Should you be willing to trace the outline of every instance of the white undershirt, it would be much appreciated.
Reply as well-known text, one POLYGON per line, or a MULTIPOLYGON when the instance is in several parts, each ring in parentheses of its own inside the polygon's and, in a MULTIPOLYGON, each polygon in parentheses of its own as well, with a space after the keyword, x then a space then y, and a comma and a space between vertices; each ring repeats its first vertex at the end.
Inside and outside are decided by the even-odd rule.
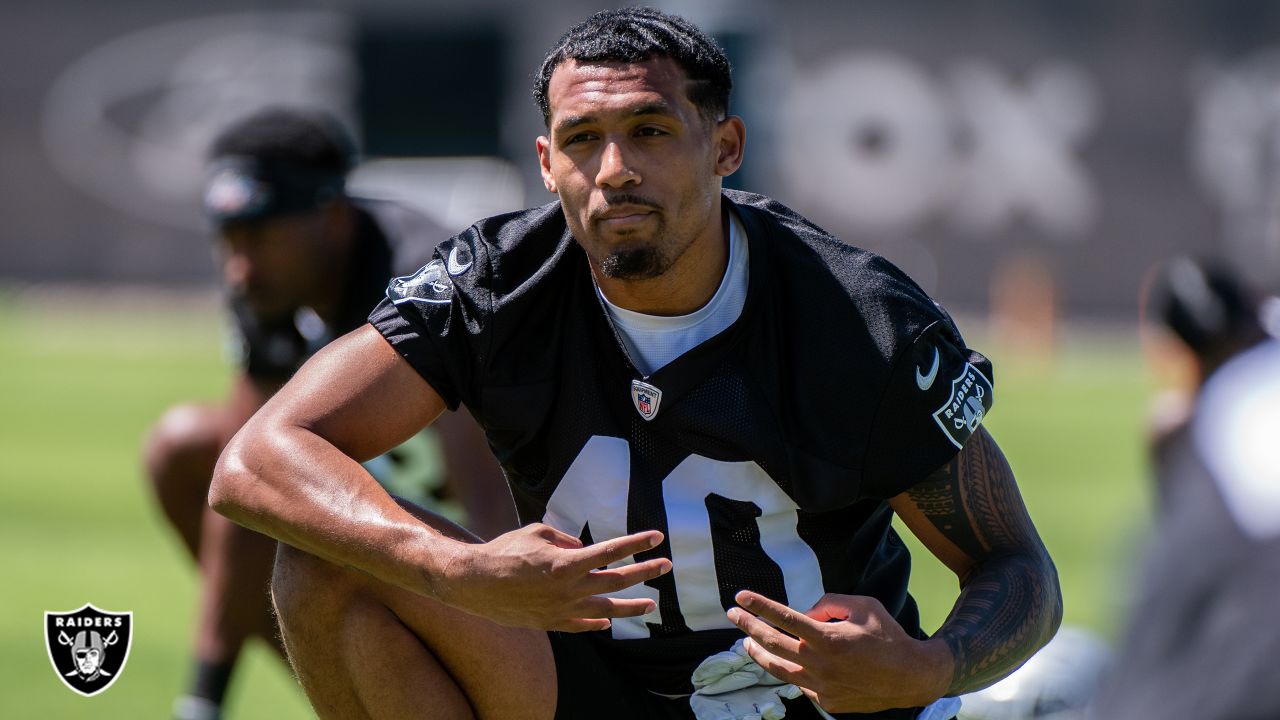
POLYGON ((725 273, 719 288, 707 304, 694 312, 683 316, 658 316, 639 313, 616 306, 600 294, 630 357, 644 375, 648 376, 681 355, 729 327, 740 315, 746 299, 748 282, 748 250, 745 233, 737 216, 730 211, 729 256, 725 273))

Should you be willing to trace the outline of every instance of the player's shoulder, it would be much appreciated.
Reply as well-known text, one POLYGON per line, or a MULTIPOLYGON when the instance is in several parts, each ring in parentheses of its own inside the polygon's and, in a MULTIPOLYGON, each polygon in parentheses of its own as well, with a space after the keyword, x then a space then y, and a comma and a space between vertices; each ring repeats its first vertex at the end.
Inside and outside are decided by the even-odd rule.
POLYGON ((841 240, 777 200, 763 196, 739 191, 726 191, 726 196, 734 205, 749 237, 758 234, 765 242, 753 243, 752 248, 761 248, 767 255, 759 260, 767 265, 771 283, 778 290, 777 301, 791 305, 790 317, 813 317, 823 323, 827 317, 858 317, 888 360, 904 341, 910 342, 928 328, 939 324, 954 329, 949 316, 912 278, 883 256, 841 240), (813 308, 822 308, 823 312, 814 314, 813 308))
POLYGON ((844 287, 851 296, 894 293, 919 298, 929 297, 909 276, 884 257, 836 237, 790 208, 769 197, 738 191, 726 191, 726 196, 738 210, 748 234, 763 233, 768 239, 767 249, 772 268, 779 272, 788 272, 815 278, 828 278, 844 287))
POLYGON ((395 303, 422 299, 432 303, 460 294, 471 307, 497 310, 518 299, 527 299, 541 290, 556 288, 557 272, 573 243, 557 201, 543 206, 484 218, 438 244, 430 261, 414 274, 394 279, 388 289, 388 296, 395 303))

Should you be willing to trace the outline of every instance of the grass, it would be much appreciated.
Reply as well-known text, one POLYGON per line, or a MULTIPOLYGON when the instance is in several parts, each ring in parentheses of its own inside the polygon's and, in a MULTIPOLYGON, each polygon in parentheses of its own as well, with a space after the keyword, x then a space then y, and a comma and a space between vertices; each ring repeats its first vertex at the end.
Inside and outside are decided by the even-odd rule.
MULTIPOLYGON (((0 546, 5 547, 0 642, 0 717, 15 718, 165 717, 172 699, 188 680, 190 628, 195 608, 195 575, 143 488, 138 449, 145 429, 168 405, 181 400, 219 398, 230 376, 221 356, 221 320, 215 299, 151 302, 80 295, 70 301, 41 293, 0 297, 0 546), (42 633, 43 611, 76 609, 87 601, 111 611, 133 610, 135 634, 127 668, 114 687, 89 700, 66 690, 50 670, 42 633)), ((1067 621, 1112 636, 1130 579, 1126 573, 1133 542, 1146 520, 1145 470, 1139 441, 1147 387, 1135 343, 1067 342, 1051 367, 991 353, 997 364, 997 404, 988 422, 1018 474, 1029 509, 1057 562, 1063 581, 1067 621)), ((284 667, 261 647, 253 646, 238 671, 228 718, 310 718, 308 707, 284 667)), ((913 586, 930 629, 941 622, 957 592, 953 576, 918 551, 913 586)))
MULTIPOLYGON (((0 304, 0 547, 5 547, 3 605, 0 621, 0 715, 7 718, 166 718, 172 699, 188 680, 190 628, 195 609, 195 573, 145 493, 138 451, 145 430, 164 408, 179 400, 221 396, 229 377, 221 357, 221 326, 215 302, 184 303, 158 311, 132 301, 108 301, 84 295, 76 305, 51 297, 48 304, 11 299, 0 304), (134 611, 134 638, 126 669, 112 688, 90 699, 67 691, 52 672, 43 639, 43 612, 73 610, 88 601, 108 611, 134 611)), ((308 718, 310 711, 285 668, 262 647, 252 645, 237 673, 238 681, 229 709, 230 718, 308 718)))

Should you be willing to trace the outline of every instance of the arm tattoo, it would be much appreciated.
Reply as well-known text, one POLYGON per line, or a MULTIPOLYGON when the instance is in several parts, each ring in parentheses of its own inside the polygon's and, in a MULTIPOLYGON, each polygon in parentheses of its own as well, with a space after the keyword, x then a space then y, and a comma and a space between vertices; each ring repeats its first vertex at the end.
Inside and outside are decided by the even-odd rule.
POLYGON ((962 591, 955 607, 936 634, 946 641, 955 659, 955 672, 949 694, 958 694, 988 686, 1018 666, 1052 637, 1061 619, 1062 605, 1055 569, 1026 512, 1007 461, 990 435, 980 428, 961 452, 948 464, 907 492, 910 499, 938 531, 976 562, 973 571, 961 579, 962 591))

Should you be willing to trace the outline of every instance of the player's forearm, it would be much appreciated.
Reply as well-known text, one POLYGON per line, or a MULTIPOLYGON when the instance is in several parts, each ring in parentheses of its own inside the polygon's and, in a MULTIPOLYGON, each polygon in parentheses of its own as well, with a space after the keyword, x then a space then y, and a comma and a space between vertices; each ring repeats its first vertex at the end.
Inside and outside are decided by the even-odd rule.
POLYGON ((1056 571, 1047 553, 1009 553, 987 557, 966 579, 961 593, 951 613, 933 638, 945 642, 953 657, 954 669, 947 695, 956 695, 976 690, 991 684, 1013 671, 1049 640, 1061 622, 1062 602, 1056 571))
POLYGON ((340 565, 352 567, 417 593, 435 596, 435 582, 461 543, 446 537, 406 512, 369 476, 362 466, 316 435, 297 428, 264 428, 265 423, 252 423, 229 444, 218 463, 210 490, 210 503, 215 511, 242 525, 340 565))
POLYGON ((892 502, 895 510, 914 531, 961 579, 962 592, 951 614, 934 637, 947 643, 954 665, 948 695, 966 692, 991 684, 1013 670, 1052 637, 1060 621, 1062 606, 1056 570, 1027 513, 1010 467, 994 440, 981 426, 953 460, 892 502))

